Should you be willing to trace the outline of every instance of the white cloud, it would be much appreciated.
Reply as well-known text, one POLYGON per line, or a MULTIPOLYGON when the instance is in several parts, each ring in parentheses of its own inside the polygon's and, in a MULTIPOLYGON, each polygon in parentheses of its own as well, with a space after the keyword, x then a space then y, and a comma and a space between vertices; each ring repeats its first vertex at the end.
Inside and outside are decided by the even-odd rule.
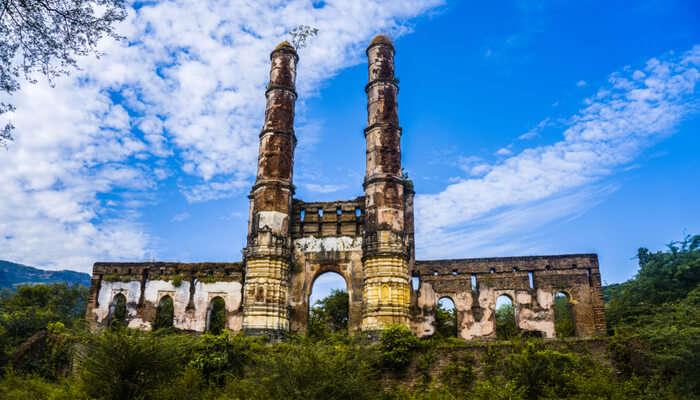
MULTIPOLYGON (((492 246, 504 243, 505 231, 498 235, 497 222, 537 212, 539 221, 552 221, 580 208, 588 200, 577 191, 589 191, 603 178, 624 168, 647 148, 672 133, 683 117, 697 110, 695 86, 700 78, 700 45, 686 53, 661 60, 653 58, 646 64, 643 75, 626 72, 611 74, 608 85, 587 101, 588 105, 569 121, 562 140, 551 145, 527 149, 492 166, 487 174, 480 178, 467 179, 448 186, 441 193, 416 196, 417 245, 420 256, 434 256, 443 251, 442 256, 471 255, 479 251, 478 246, 487 244, 473 238, 488 237, 492 246), (552 201, 563 198, 562 212, 550 211, 552 201), (456 245, 446 247, 440 243, 452 243, 456 245)), ((537 228, 524 223, 518 226, 522 234, 533 232, 537 228)))
POLYGON ((576 86, 581 87, 583 87, 587 85, 587 82, 583 80, 579 80, 576 84, 576 86))
POLYGON ((519 136, 518 139, 523 140, 528 140, 536 137, 540 135, 541 132, 544 128, 550 124, 550 118, 548 117, 543 120, 539 122, 536 126, 527 132, 519 136))
POLYGON ((269 70, 269 53, 294 25, 303 24, 319 27, 320 34, 301 53, 298 77, 299 103, 319 89, 321 83, 343 68, 363 61, 363 51, 372 35, 382 32, 396 36, 409 31, 404 22, 441 4, 443 0, 364 1, 361 7, 355 2, 328 2, 318 10, 308 1, 223 1, 172 0, 139 4, 119 28, 129 43, 101 42, 101 59, 89 57, 77 60, 82 69, 69 78, 57 79, 55 89, 45 84, 27 85, 11 99, 19 110, 10 116, 17 128, 16 138, 0 164, 0 253, 7 259, 52 268, 78 268, 86 271, 94 260, 143 259, 152 253, 152 240, 138 223, 138 207, 154 201, 149 192, 169 175, 193 174, 177 182, 188 201, 202 201, 228 196, 247 190, 255 174, 259 131, 264 113, 264 92, 269 70), (182 171, 172 171, 153 160, 176 157, 182 171))
POLYGON ((175 215, 171 218, 171 222, 182 222, 190 218, 192 216, 187 212, 183 212, 175 215))
POLYGON ((300 185, 309 192, 320 193, 332 193, 346 188, 348 185, 325 185, 319 184, 306 183, 300 185))
POLYGON ((505 147, 500 149, 494 154, 501 156, 507 156, 512 154, 512 151, 507 147, 505 147))

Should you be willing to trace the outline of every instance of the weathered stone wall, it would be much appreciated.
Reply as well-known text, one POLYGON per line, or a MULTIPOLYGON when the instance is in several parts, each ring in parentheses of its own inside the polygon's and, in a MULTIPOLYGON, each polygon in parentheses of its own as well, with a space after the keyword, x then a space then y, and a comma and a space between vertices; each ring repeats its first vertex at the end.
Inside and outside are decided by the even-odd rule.
POLYGON ((300 200, 294 200, 292 232, 294 247, 294 262, 290 275, 290 283, 291 331, 305 332, 308 325, 309 306, 309 298, 315 278, 328 271, 339 273, 345 280, 349 299, 349 329, 353 331, 360 330, 362 305, 362 229, 364 217, 364 197, 349 201, 322 202, 306 203, 300 200))
POLYGON ((251 334, 278 334, 284 331, 306 331, 308 323, 309 299, 314 281, 323 272, 334 271, 344 277, 350 298, 349 330, 376 331, 392 323, 410 326, 419 337, 434 334, 435 307, 440 298, 449 297, 455 304, 460 338, 495 338, 494 315, 497 297, 507 295, 515 306, 518 327, 523 331, 555 337, 553 303, 556 292, 566 292, 572 303, 576 336, 592 336, 605 332, 605 321, 597 256, 593 254, 426 261, 414 261, 414 191, 412 182, 406 179, 401 168, 401 129, 398 118, 398 82, 394 74, 394 45, 381 34, 373 39, 366 51, 368 59, 366 150, 366 172, 363 184, 364 196, 349 201, 309 202, 294 199, 293 169, 296 140, 294 129, 296 67, 299 55, 287 41, 277 46, 270 55, 271 64, 264 123, 261 131, 256 180, 251 189, 247 244, 243 250, 244 262, 191 264, 171 263, 98 263, 94 266, 87 317, 94 326, 103 326, 109 322, 110 306, 119 293, 127 298, 128 326, 150 329, 159 302, 165 296, 172 296, 174 303, 176 328, 201 332, 206 329, 207 312, 213 298, 221 297, 226 303, 228 329, 236 331, 242 329, 251 334), (420 289, 411 291, 410 276, 420 279, 420 289), (184 277, 182 284, 175 287, 172 277, 184 277))
POLYGON ((276 47, 270 55, 271 65, 270 76, 266 97, 265 121, 261 130, 256 181, 251 190, 250 220, 246 247, 243 251, 246 267, 243 328, 250 333, 271 333, 289 330, 288 300, 289 271, 291 260, 290 213, 294 189, 292 184, 294 152, 296 141, 294 130, 295 102, 297 97, 295 89, 296 67, 298 56, 293 46, 285 41, 276 47))
POLYGON ((455 303, 459 336, 467 340, 478 338, 495 338, 495 311, 497 297, 507 295, 513 303, 518 327, 522 332, 531 332, 547 338, 555 337, 554 322, 554 296, 559 292, 567 293, 571 303, 576 336, 586 337, 605 334, 605 322, 601 282, 597 256, 593 254, 573 255, 489 258, 425 261, 416 261, 411 274, 419 279, 419 289, 412 294, 412 329, 419 336, 428 336, 434 334, 434 312, 439 298, 448 297, 455 303))
POLYGON ((108 325, 113 311, 110 307, 118 294, 124 295, 126 299, 127 316, 126 321, 129 327, 150 330, 155 317, 158 305, 165 296, 169 296, 173 299, 174 313, 173 326, 179 329, 201 332, 206 330, 207 313, 213 299, 219 297, 225 302, 227 319, 226 328, 235 331, 241 330, 242 320, 242 297, 243 263, 199 263, 193 264, 156 262, 158 263, 98 263, 94 264, 89 298, 87 308, 87 318, 92 328, 101 328, 108 325), (179 285, 175 287, 175 281, 180 281, 179 285))
POLYGON ((366 218, 364 219, 363 252, 364 259, 363 284, 362 331, 380 330, 391 324, 408 325, 410 292, 408 267, 411 256, 411 238, 405 224, 413 221, 405 219, 406 199, 404 192, 407 185, 402 176, 401 161, 401 130, 398 120, 398 83, 394 75, 394 46, 387 37, 380 35, 373 39, 366 51, 368 58, 368 83, 366 87, 368 119, 365 131, 366 143, 366 173, 364 181, 366 218))

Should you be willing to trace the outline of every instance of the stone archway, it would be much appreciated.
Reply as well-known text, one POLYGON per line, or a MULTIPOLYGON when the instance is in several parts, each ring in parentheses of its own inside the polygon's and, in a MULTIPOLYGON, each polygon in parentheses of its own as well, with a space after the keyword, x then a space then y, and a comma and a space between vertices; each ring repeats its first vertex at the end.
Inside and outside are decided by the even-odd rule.
POLYGON ((336 332, 340 330, 349 328, 350 300, 349 286, 347 279, 341 274, 335 271, 329 271, 325 271, 316 273, 310 285, 308 285, 306 294, 308 319, 307 326, 307 333, 312 334, 312 331, 318 334, 323 334, 331 331, 336 332), (326 298, 331 302, 325 304, 327 307, 324 312, 320 312, 315 308, 317 305, 316 301, 326 298), (330 296, 338 290, 342 290, 345 296, 330 298, 330 296))

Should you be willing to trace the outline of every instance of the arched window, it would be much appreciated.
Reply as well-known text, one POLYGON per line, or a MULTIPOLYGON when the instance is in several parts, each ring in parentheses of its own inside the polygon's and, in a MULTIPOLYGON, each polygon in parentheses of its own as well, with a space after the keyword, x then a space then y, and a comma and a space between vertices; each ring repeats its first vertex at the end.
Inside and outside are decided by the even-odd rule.
POLYGON ((313 282, 309 299, 309 314, 308 335, 312 337, 320 339, 325 337, 332 333, 347 331, 349 319, 349 296, 346 289, 347 285, 344 279, 340 274, 333 272, 327 272, 318 276, 313 282))
POLYGON ((516 311, 512 299, 506 295, 502 295, 498 297, 496 304, 495 317, 495 327, 497 339, 502 340, 510 340, 518 336, 519 332, 516 322, 516 311))
POLYGON ((116 329, 128 326, 127 325, 126 320, 127 311, 126 302, 126 298, 123 293, 118 293, 120 294, 115 295, 110 306, 110 311, 109 324, 111 328, 116 329))
POLYGON ((218 296, 212 299, 207 313, 207 332, 217 335, 223 331, 226 327, 226 308, 224 300, 218 296))
POLYGON ((557 337, 568 337, 575 336, 575 328, 573 322, 573 313, 571 301, 567 293, 563 292, 559 292, 555 294, 554 301, 555 332, 557 337))
POLYGON ((435 316, 435 321, 436 335, 443 337, 458 337, 457 321, 455 305, 452 299, 448 297, 443 297, 439 299, 436 309, 435 316))
POLYGON ((167 295, 162 297, 157 307, 156 312, 156 317, 152 327, 153 331, 164 328, 169 328, 173 326, 174 312, 174 307, 172 298, 167 295))

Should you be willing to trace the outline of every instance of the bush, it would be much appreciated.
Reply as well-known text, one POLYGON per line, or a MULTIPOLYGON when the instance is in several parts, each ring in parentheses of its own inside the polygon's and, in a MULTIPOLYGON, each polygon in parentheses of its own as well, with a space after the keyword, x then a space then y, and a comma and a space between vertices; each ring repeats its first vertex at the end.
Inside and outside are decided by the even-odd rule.
POLYGON ((117 331, 105 331, 100 335, 88 337, 79 357, 80 367, 80 377, 89 396, 99 399, 132 399, 146 397, 162 382, 173 377, 187 358, 191 340, 185 335, 160 336, 129 329, 121 329, 117 331))
POLYGON ((381 361, 384 368, 391 370, 400 371, 404 370, 411 362, 413 358, 415 350, 419 347, 419 339, 413 334, 409 328, 402 326, 396 325, 387 328, 381 333, 379 345, 381 357, 381 361))

